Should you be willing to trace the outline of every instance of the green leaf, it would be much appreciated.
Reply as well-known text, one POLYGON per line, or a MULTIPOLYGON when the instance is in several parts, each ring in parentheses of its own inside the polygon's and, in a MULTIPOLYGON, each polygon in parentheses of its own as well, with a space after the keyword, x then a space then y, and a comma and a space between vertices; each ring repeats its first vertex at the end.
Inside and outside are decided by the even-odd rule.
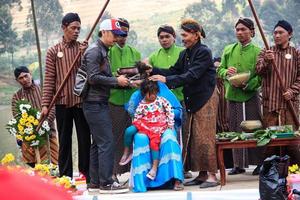
POLYGON ((263 146, 269 143, 271 139, 269 138, 264 138, 261 140, 257 141, 257 146, 263 146))

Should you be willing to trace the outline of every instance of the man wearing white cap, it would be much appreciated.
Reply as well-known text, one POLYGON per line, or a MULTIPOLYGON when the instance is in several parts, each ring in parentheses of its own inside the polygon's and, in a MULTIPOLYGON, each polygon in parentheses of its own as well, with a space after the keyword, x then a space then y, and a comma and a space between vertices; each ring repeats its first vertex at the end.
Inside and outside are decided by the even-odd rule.
POLYGON ((83 110, 91 132, 93 140, 90 151, 90 174, 91 180, 89 186, 88 184, 89 191, 100 189, 99 193, 120 193, 127 192, 128 189, 112 180, 114 148, 114 144, 112 130, 112 124, 108 105, 108 101, 110 94, 110 90, 112 87, 121 86, 123 87, 128 85, 129 81, 125 76, 113 77, 108 59, 108 53, 109 47, 113 46, 118 36, 124 34, 120 27, 119 22, 115 19, 105 19, 100 25, 99 36, 100 38, 87 49, 83 57, 82 66, 86 68, 89 87, 87 94, 83 99, 83 110))

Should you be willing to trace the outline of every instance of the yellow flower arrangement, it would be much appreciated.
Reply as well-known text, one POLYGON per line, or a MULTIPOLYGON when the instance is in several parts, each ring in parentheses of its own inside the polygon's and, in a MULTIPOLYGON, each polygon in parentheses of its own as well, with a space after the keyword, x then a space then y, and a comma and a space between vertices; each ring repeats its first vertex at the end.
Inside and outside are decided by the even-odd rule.
POLYGON ((289 166, 288 170, 290 175, 291 174, 300 174, 300 170, 298 164, 295 164, 291 166, 289 166))
POLYGON ((71 178, 66 176, 63 176, 59 178, 58 176, 54 181, 54 183, 56 183, 58 185, 62 186, 67 189, 74 188, 75 188, 75 186, 72 182, 72 179, 71 178))
POLYGON ((6 154, 2 159, 1 162, 2 165, 6 165, 14 161, 15 159, 14 155, 11 153, 6 154))
POLYGON ((36 164, 34 168, 35 171, 41 176, 50 175, 50 170, 47 165, 43 164, 36 164))
POLYGON ((43 145, 46 139, 46 135, 50 133, 50 129, 49 125, 47 121, 44 121, 39 131, 36 131, 37 127, 39 123, 40 113, 37 109, 33 108, 29 102, 25 100, 21 100, 16 102, 16 109, 17 113, 15 117, 16 118, 11 119, 6 126, 7 130, 19 140, 20 140, 26 143, 30 146, 34 147, 38 147, 43 145))
POLYGON ((49 164, 36 164, 34 170, 36 172, 41 176, 49 176, 56 177, 60 174, 59 173, 57 165, 55 165, 51 163, 49 164))
POLYGON ((25 111, 25 113, 22 113, 22 117, 25 121, 26 119, 28 116, 28 115, 25 111))

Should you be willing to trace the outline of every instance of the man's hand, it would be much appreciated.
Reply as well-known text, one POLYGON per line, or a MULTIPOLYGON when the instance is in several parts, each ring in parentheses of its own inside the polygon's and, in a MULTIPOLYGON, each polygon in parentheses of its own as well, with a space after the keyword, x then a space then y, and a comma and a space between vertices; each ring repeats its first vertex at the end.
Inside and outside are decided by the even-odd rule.
POLYGON ((292 91, 288 90, 284 93, 283 92, 283 96, 286 101, 288 101, 292 99, 293 98, 293 94, 292 91))
POLYGON ((39 120, 45 117, 46 115, 47 117, 48 111, 48 107, 47 106, 43 106, 41 111, 41 115, 39 120))
POLYGON ((264 57, 265 61, 270 62, 275 59, 274 52, 271 50, 266 50, 264 57))
POLYGON ((88 41, 84 40, 86 41, 84 41, 80 44, 79 48, 82 54, 83 54, 88 47, 88 41))
POLYGON ((161 75, 154 75, 150 77, 149 76, 149 80, 155 81, 159 81, 165 83, 166 83, 166 77, 161 75))
POLYGON ((237 73, 237 69, 235 67, 231 66, 230 66, 227 71, 227 75, 230 76, 231 76, 237 73))
POLYGON ((119 75, 121 76, 117 77, 118 85, 124 87, 129 85, 129 82, 128 77, 127 79, 125 75, 119 75))

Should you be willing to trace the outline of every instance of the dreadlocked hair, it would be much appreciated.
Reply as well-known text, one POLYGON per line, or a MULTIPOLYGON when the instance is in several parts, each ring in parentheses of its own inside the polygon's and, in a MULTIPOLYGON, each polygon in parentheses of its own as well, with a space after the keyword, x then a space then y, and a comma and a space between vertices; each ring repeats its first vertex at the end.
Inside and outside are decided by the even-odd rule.
POLYGON ((150 67, 152 66, 150 66, 145 63, 141 61, 139 61, 135 63, 134 67, 137 67, 138 71, 140 75, 141 79, 145 79, 148 78, 148 75, 146 71, 152 68, 150 67))

